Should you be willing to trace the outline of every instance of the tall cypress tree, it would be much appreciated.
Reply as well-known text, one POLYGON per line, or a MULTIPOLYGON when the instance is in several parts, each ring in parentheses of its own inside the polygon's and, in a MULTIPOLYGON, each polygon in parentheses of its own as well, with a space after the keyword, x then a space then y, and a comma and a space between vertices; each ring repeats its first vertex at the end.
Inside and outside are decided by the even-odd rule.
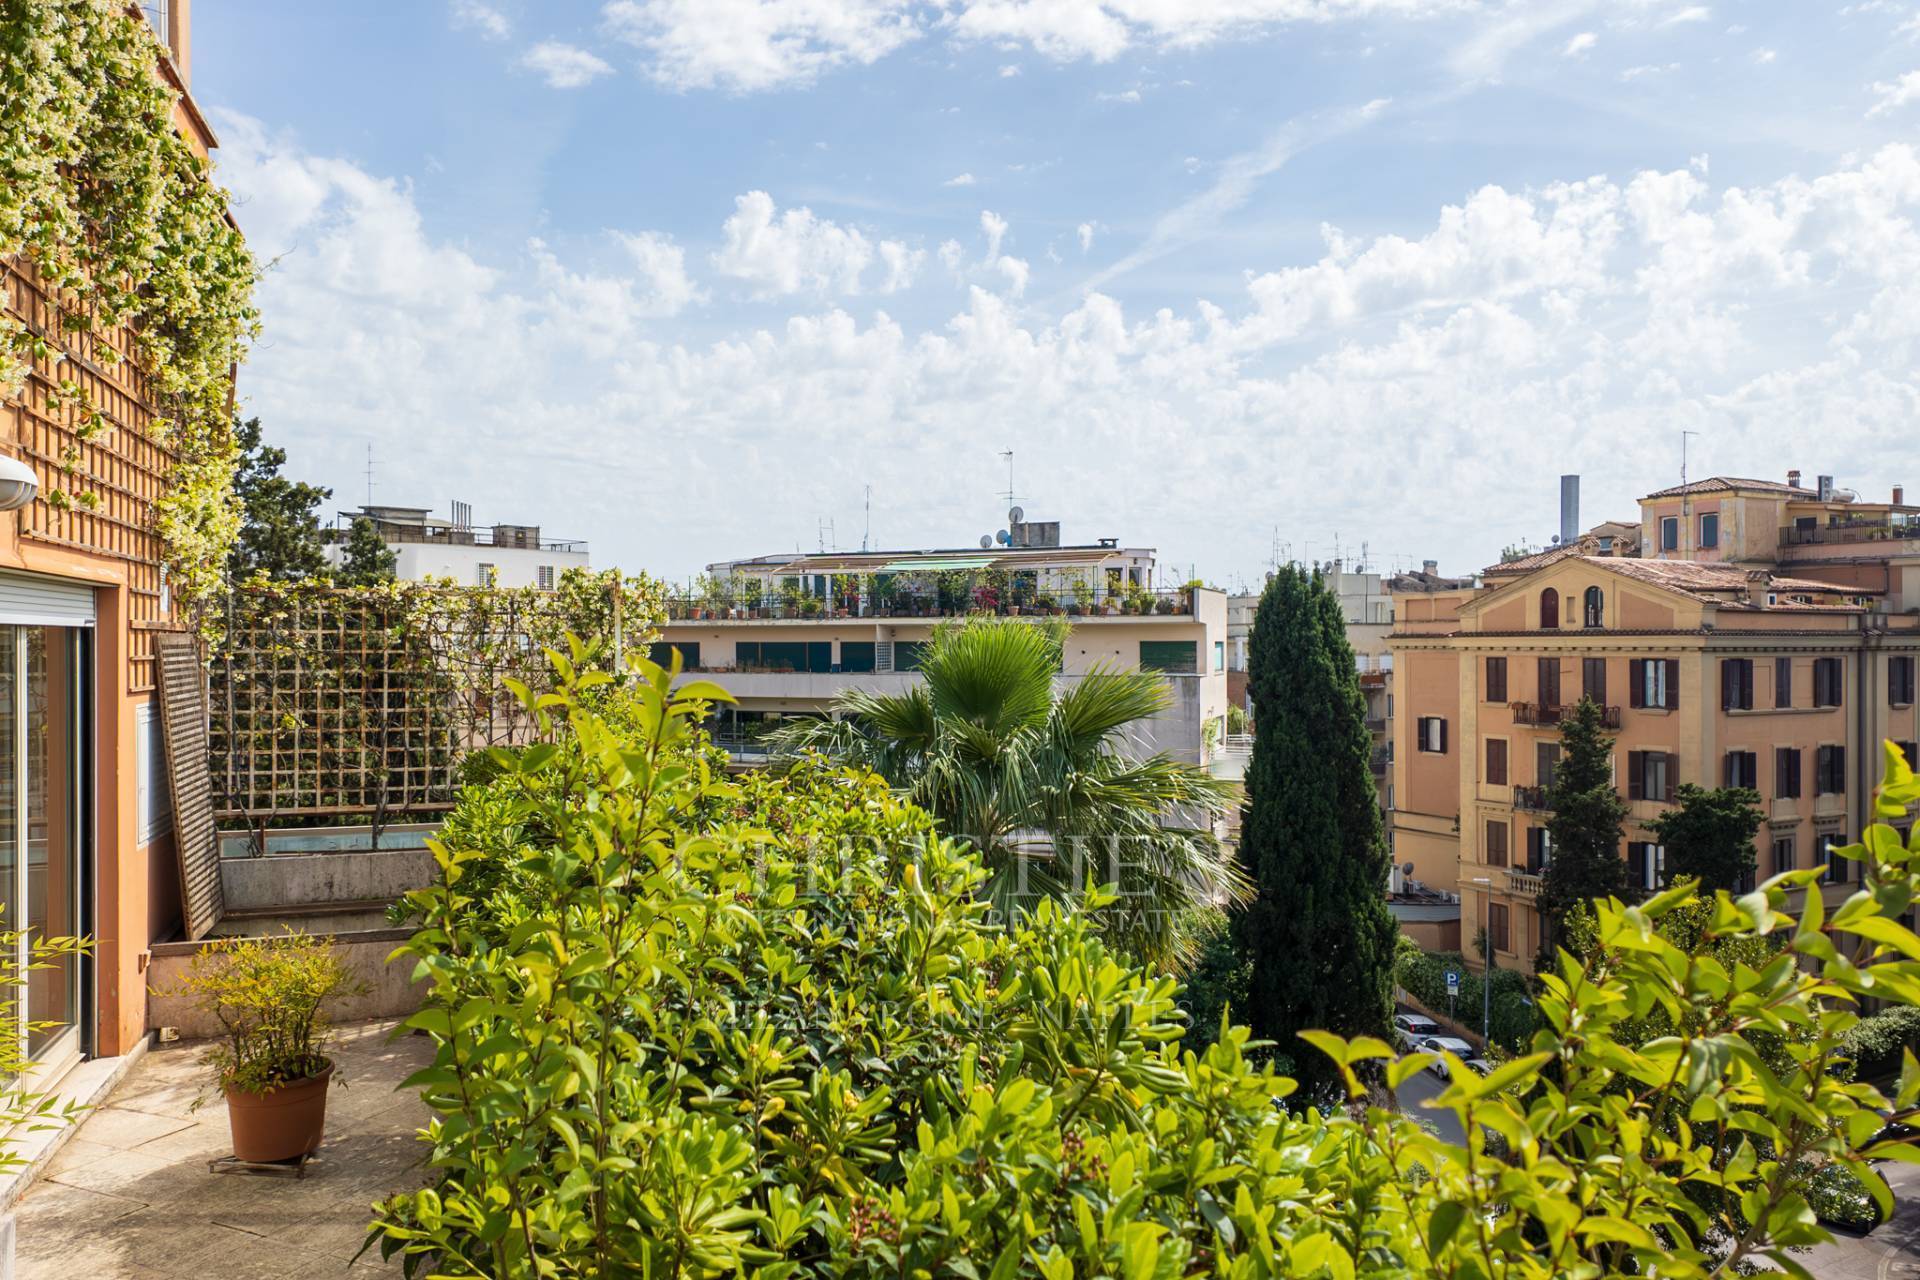
POLYGON ((1234 916, 1233 939, 1248 963, 1245 1021, 1292 1061, 1306 1100, 1333 1084, 1338 1074, 1325 1056, 1296 1038, 1300 1030, 1323 1029, 1347 1036, 1389 1034, 1396 927, 1384 900, 1390 863, 1369 762, 1372 741, 1365 725, 1365 707, 1339 601, 1315 574, 1290 566, 1276 573, 1261 598, 1250 642, 1250 689, 1256 736, 1246 776, 1247 800, 1239 851, 1258 896, 1234 916))
POLYGON ((1629 895, 1629 878, 1621 847, 1628 807, 1614 786, 1611 753, 1615 741, 1604 732, 1602 708, 1584 697, 1561 724, 1561 754, 1545 798, 1552 815, 1548 824, 1550 855, 1538 903, 1547 927, 1541 940, 1543 957, 1551 958, 1554 930, 1576 904, 1589 899, 1629 895))

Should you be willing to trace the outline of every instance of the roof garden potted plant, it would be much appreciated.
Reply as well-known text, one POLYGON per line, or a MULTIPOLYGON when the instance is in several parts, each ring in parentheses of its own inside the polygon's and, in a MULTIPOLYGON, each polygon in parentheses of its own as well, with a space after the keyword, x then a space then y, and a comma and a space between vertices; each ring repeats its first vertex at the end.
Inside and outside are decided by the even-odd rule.
POLYGON ((742 580, 739 593, 747 616, 751 618, 758 618, 762 616, 764 608, 763 601, 763 582, 757 578, 749 577, 742 580))
POLYGON ((186 974, 161 994, 187 996, 224 1029, 202 1056, 228 1106, 234 1156, 245 1162, 266 1163, 298 1159, 318 1149, 324 1135, 328 1087, 335 1082, 335 1065, 326 1052, 331 1030, 325 1007, 335 998, 364 992, 367 986, 347 972, 330 939, 292 932, 281 937, 216 939, 195 955, 186 974))
POLYGON ((1067 612, 1071 614, 1082 614, 1091 612, 1094 606, 1095 596, 1095 587, 1084 574, 1077 574, 1071 582, 1072 601, 1067 612))

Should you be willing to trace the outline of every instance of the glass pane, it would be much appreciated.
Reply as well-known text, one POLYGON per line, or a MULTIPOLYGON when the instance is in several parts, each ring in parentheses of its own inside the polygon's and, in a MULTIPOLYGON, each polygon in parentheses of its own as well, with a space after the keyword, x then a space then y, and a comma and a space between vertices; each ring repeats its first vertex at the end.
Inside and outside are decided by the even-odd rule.
MULTIPOLYGON (((71 936, 79 932, 77 863, 78 829, 75 797, 76 667, 72 634, 64 628, 27 628, 26 632, 27 872, 27 925, 35 938, 71 936)), ((28 1053, 36 1055, 75 1024, 78 1006, 78 963, 70 955, 28 975, 28 1022, 38 1024, 28 1033, 28 1053)))

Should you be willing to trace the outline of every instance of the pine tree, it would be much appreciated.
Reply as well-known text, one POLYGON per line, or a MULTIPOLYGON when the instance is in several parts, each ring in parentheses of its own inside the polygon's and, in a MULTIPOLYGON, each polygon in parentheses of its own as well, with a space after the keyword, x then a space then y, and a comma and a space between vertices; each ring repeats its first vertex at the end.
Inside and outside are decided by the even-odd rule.
POLYGON ((1542 938, 1542 951, 1550 955, 1555 927, 1576 904, 1594 898, 1629 896, 1629 880, 1621 846, 1628 807, 1613 785, 1611 754, 1614 740, 1604 732, 1602 708, 1584 697, 1561 724, 1561 753, 1545 798, 1552 814, 1548 824, 1550 855, 1538 903, 1547 927, 1542 938))
POLYGON ((286 461, 286 451, 265 444, 259 417, 235 423, 234 436, 239 453, 233 490, 242 510, 242 525, 228 562, 229 581, 239 583, 259 573, 273 580, 295 580, 323 576, 327 569, 317 509, 333 492, 328 488, 290 480, 280 473, 286 461))
POLYGON ((397 554, 385 544, 373 522, 364 516, 354 520, 344 547, 342 561, 335 575, 335 581, 344 586, 370 586, 394 580, 397 554))
POLYGON ((1757 863, 1754 839, 1763 820, 1758 792, 1741 786, 1710 789, 1682 783, 1675 793, 1676 805, 1649 825, 1666 849, 1666 874, 1668 882, 1688 876, 1700 880, 1703 891, 1732 890, 1741 878, 1755 872, 1757 863))
POLYGON ((1234 1012, 1292 1062, 1304 1101, 1322 1095, 1335 1078, 1331 1063, 1296 1037, 1301 1030, 1323 1029, 1347 1036, 1389 1034, 1396 927, 1384 901, 1390 863, 1370 767, 1371 739, 1365 725, 1365 705, 1339 602, 1316 575, 1291 566, 1275 574, 1261 598, 1251 638, 1250 692, 1256 737, 1247 773, 1241 856, 1258 896, 1234 916, 1233 939, 1248 963, 1246 1008, 1234 1012))

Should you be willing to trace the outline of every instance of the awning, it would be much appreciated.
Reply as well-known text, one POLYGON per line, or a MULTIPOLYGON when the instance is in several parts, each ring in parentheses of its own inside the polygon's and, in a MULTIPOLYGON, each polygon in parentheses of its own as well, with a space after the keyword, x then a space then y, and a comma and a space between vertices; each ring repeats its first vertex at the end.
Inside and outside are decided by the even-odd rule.
POLYGON ((879 567, 878 572, 889 573, 935 570, 953 570, 985 568, 1000 557, 992 555, 977 556, 932 559, 922 558, 892 561, 879 567))

